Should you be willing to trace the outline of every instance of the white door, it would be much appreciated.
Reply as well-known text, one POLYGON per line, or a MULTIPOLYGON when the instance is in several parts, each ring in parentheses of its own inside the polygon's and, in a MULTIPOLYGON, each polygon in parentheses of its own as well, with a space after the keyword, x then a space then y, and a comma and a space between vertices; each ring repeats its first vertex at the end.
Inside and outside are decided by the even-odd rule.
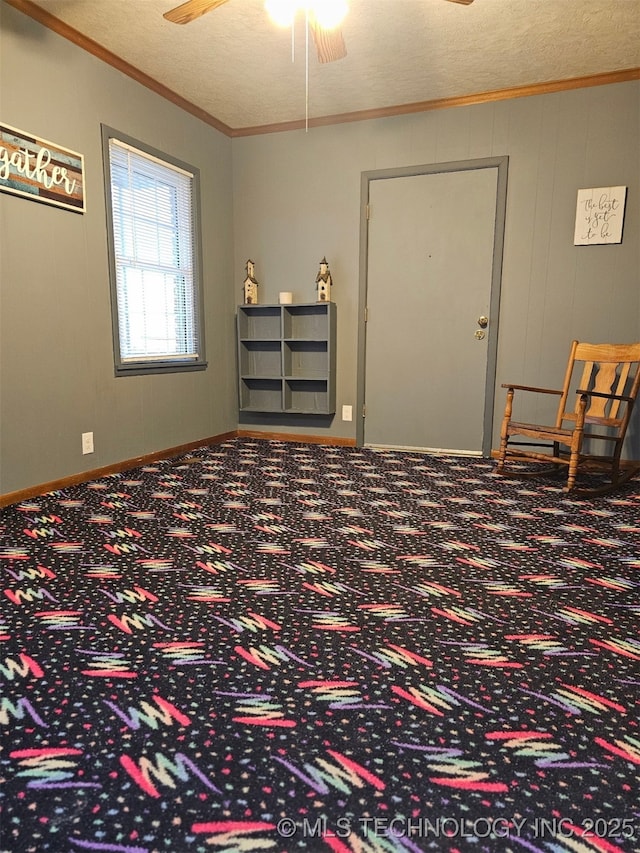
POLYGON ((493 266, 500 263, 501 250, 496 254, 496 229, 498 166, 484 167, 382 178, 370 181, 367 265, 364 400, 364 445, 409 448, 481 455, 486 446, 485 434, 490 423, 493 383, 487 394, 487 370, 492 336, 497 330, 497 317, 491 318, 493 266))

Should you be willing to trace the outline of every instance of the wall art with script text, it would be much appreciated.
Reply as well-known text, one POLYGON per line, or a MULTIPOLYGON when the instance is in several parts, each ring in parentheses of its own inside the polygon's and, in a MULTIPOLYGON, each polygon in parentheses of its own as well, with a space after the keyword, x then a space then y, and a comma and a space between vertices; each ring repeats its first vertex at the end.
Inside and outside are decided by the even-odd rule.
POLYGON ((81 213, 85 213, 85 198, 84 159, 82 155, 44 139, 0 123, 0 191, 9 193, 81 213))
POLYGON ((574 241, 574 245, 589 245, 621 243, 625 208, 626 190, 625 186, 578 189, 574 241))

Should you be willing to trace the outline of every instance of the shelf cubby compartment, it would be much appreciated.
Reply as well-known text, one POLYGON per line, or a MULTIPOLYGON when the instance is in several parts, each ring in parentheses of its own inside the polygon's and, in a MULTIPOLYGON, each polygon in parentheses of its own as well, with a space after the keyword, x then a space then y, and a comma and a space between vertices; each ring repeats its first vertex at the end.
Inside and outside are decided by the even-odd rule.
POLYGON ((253 305, 251 306, 240 306, 238 310, 238 332, 240 340, 274 340, 279 341, 282 336, 282 320, 280 306, 269 306, 253 305))
POLYGON ((328 394, 328 384, 326 380, 314 379, 286 379, 284 385, 284 411, 291 413, 308 413, 327 414, 333 411, 328 394))
POLYGON ((326 379, 329 373, 328 352, 328 341, 296 340, 294 341, 285 341, 283 345, 283 372, 285 378, 291 378, 326 379))
POLYGON ((288 340, 292 339, 309 340, 327 340, 329 336, 329 307, 332 303, 317 303, 312 304, 288 305, 284 307, 282 320, 283 324, 283 339, 288 340))
POLYGON ((242 378, 240 382, 240 408, 247 411, 270 412, 282 412, 283 404, 282 380, 277 378, 270 379, 254 378, 242 378))
POLYGON ((282 374, 282 353, 281 342, 277 340, 272 341, 268 340, 254 341, 245 340, 240 342, 239 347, 240 376, 244 378, 280 378, 282 374))

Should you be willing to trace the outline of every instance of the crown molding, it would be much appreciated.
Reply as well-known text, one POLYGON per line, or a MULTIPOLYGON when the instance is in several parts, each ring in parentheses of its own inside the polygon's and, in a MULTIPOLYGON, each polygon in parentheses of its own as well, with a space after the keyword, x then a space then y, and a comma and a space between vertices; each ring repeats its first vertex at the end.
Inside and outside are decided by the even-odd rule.
POLYGON ((176 93, 147 74, 70 26, 30 0, 3 0, 9 5, 28 16, 52 31, 70 41, 107 64, 209 125, 230 137, 233 132, 231 128, 207 112, 176 93))
POLYGON ((234 129, 230 132, 232 137, 238 137, 288 131, 336 124, 377 119, 442 109, 500 101, 577 89, 606 85, 640 79, 640 67, 574 78, 570 78, 455 97, 417 102, 382 108, 331 115, 288 122, 234 129))

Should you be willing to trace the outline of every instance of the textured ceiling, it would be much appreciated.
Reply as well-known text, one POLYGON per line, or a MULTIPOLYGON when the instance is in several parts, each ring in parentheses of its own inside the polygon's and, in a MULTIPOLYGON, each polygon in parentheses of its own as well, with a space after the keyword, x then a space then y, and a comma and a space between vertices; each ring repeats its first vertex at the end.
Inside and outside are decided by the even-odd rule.
POLYGON ((180 2, 165 0, 36 0, 36 4, 232 129, 238 129, 303 120, 307 114, 314 118, 464 96, 640 67, 640 0, 476 0, 470 7, 442 0, 350 0, 350 12, 342 27, 348 56, 332 64, 318 64, 312 41, 309 50, 307 102, 304 19, 300 15, 293 34, 270 23, 261 0, 233 0, 184 26, 168 23, 162 14, 180 2))

